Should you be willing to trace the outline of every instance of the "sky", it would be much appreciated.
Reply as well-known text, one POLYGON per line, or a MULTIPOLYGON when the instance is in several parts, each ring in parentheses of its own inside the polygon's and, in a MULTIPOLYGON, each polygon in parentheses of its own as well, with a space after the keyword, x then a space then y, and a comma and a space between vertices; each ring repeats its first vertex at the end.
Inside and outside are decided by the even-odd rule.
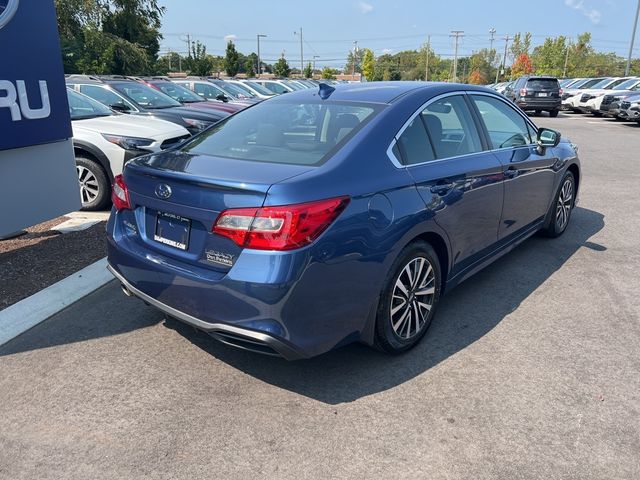
MULTIPOLYGON (((315 59, 317 68, 328 66, 340 68, 344 66, 347 54, 357 40, 359 48, 371 48, 376 55, 420 48, 430 35, 431 46, 439 56, 453 56, 454 42, 449 33, 454 30, 465 31, 459 42, 459 55, 466 55, 491 46, 490 30, 495 28, 494 47, 501 51, 505 48, 504 36, 520 32, 532 32, 534 45, 543 42, 545 37, 563 35, 574 38, 585 30, 592 33, 592 44, 597 50, 627 55, 638 0, 538 0, 532 1, 494 0, 236 0, 223 2, 214 0, 159 0, 166 9, 162 29, 161 54, 170 50, 186 54, 187 34, 206 45, 208 53, 223 56, 227 40, 232 38, 239 52, 246 54, 257 51, 256 34, 268 35, 260 41, 261 59, 271 64, 284 53, 290 65, 296 67, 300 65, 300 27, 302 31, 304 64, 315 59)), ((640 32, 637 32, 634 57, 640 56, 640 32)))

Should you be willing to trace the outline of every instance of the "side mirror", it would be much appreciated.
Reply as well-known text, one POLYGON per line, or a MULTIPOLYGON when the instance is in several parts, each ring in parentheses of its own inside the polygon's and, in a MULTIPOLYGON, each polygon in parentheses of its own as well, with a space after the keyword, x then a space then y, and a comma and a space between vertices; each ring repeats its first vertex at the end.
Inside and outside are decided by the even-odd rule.
POLYGON ((123 103, 116 103, 109 106, 114 110, 123 113, 127 113, 131 110, 129 106, 123 103))
POLYGON ((227 102, 229 101, 228 97, 224 94, 218 94, 215 98, 220 101, 227 102))
POLYGON ((561 137, 560 132, 551 129, 545 128, 539 128, 537 136, 537 151, 540 155, 544 154, 546 148, 551 147, 555 147, 559 144, 561 137))

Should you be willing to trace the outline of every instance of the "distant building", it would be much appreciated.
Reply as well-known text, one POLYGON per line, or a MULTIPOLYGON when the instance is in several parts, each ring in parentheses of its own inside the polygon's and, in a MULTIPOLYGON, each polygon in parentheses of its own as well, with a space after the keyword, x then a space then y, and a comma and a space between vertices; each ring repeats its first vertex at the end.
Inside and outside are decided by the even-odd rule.
POLYGON ((350 74, 346 74, 342 73, 344 74, 338 74, 335 76, 337 81, 338 80, 342 81, 361 82, 362 80, 362 74, 360 73, 350 74))

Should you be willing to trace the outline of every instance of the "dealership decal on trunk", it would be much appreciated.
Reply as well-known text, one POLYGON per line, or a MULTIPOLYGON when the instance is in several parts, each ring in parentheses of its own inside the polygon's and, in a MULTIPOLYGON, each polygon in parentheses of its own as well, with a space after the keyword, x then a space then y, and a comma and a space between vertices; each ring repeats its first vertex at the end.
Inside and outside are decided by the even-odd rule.
POLYGON ((230 267, 233 266, 234 260, 234 255, 230 254, 223 253, 210 250, 206 250, 206 255, 207 261, 230 267))

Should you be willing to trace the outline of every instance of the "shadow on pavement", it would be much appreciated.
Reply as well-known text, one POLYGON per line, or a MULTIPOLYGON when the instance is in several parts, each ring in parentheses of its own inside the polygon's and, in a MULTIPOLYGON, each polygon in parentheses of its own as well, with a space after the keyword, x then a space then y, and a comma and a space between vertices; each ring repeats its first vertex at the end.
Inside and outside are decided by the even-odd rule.
POLYGON ((362 397, 392 388, 410 380, 462 350, 488 333, 555 272, 580 248, 588 248, 597 253, 607 249, 588 240, 605 226, 603 214, 581 208, 575 208, 570 226, 563 236, 555 240, 534 237, 445 296, 442 301, 440 309, 428 333, 418 346, 404 355, 389 356, 362 345, 351 345, 309 360, 287 362, 281 359, 249 353, 219 344, 207 335, 177 321, 168 318, 165 325, 181 334, 195 345, 224 362, 269 384, 330 404, 351 402, 362 397))

